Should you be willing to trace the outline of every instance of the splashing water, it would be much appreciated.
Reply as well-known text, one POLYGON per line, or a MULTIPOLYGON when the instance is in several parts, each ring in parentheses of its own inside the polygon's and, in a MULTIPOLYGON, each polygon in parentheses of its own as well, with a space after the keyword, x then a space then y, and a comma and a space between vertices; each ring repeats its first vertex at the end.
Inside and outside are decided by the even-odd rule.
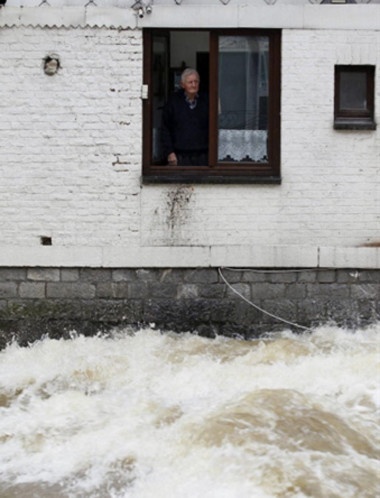
POLYGON ((361 498, 380 496, 379 473, 379 354, 380 324, 354 333, 332 327, 322 327, 309 334, 297 335, 286 332, 250 342, 222 337, 209 339, 189 334, 179 335, 148 330, 87 338, 78 336, 66 341, 45 339, 24 349, 13 343, 0 353, 0 497, 45 498, 75 497, 86 498, 266 498, 270 497, 361 498))

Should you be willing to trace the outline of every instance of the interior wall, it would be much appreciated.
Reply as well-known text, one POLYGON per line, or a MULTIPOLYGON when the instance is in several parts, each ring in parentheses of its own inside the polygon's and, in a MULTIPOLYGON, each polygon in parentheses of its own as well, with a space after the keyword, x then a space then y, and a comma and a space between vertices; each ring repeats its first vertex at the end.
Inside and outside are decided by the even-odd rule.
POLYGON ((189 32, 183 31, 173 31, 171 34, 171 44, 170 48, 171 52, 171 59, 170 63, 172 68, 181 66, 184 61, 188 67, 196 67, 196 52, 209 52, 209 35, 208 31, 189 32))

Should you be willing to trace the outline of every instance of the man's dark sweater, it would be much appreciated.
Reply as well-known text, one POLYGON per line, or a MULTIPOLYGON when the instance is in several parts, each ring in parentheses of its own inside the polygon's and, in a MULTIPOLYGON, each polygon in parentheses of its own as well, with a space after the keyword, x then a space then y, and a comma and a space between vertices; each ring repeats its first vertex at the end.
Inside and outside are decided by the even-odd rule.
POLYGON ((184 90, 180 90, 170 97, 163 111, 163 120, 162 137, 164 153, 166 158, 171 152, 184 152, 207 151, 208 147, 208 122, 209 108, 207 95, 199 94, 195 108, 191 109, 185 98, 184 90))

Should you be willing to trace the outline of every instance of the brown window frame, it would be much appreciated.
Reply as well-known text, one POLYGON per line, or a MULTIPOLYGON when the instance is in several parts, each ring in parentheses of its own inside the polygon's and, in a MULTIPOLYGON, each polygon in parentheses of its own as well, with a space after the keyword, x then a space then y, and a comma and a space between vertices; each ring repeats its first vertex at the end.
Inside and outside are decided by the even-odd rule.
POLYGON ((335 65, 335 85, 334 108, 334 129, 351 130, 376 130, 376 124, 374 120, 374 96, 375 66, 369 65, 335 65), (356 109, 340 108, 341 76, 343 72, 355 72, 364 73, 366 76, 366 90, 367 104, 366 109, 356 109))
MULTIPOLYGON (((152 146, 153 99, 151 94, 152 82, 152 48, 153 34, 167 33, 176 29, 166 29, 150 28, 143 31, 144 54, 143 77, 143 84, 148 86, 148 98, 143 101, 143 172, 142 179, 144 183, 260 183, 277 184, 281 183, 280 170, 280 161, 281 69, 281 31, 269 29, 208 29, 210 36, 210 65, 209 69, 210 87, 217 90, 210 95, 210 113, 209 165, 199 167, 189 166, 177 166, 155 165, 151 164, 152 146), (268 153, 268 162, 263 163, 255 162, 229 163, 217 161, 218 104, 218 36, 234 35, 269 36, 269 65, 268 153)), ((188 31, 200 31, 194 28, 188 31)))

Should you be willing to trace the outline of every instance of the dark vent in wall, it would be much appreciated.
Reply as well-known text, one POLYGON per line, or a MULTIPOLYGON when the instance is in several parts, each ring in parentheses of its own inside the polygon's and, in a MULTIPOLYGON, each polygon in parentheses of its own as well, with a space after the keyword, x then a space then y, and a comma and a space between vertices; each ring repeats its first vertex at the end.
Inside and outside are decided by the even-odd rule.
POLYGON ((52 238, 47 236, 41 236, 40 239, 41 245, 46 246, 51 246, 52 244, 52 238))

